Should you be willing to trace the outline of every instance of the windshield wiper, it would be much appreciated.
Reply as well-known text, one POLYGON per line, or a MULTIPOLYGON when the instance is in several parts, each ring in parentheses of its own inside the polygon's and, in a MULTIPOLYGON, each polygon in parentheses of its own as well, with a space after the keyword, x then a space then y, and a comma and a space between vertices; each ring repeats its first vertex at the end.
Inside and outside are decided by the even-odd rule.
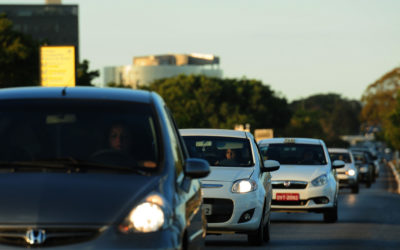
POLYGON ((31 161, 26 161, 4 162, 0 162, 0 167, 9 167, 15 169, 27 167, 30 167, 44 169, 66 169, 68 173, 74 173, 85 172, 89 169, 102 169, 116 171, 123 171, 134 172, 143 175, 148 175, 148 173, 136 166, 116 165, 103 164, 94 162, 79 160, 72 158, 54 158, 50 159, 42 159, 31 161))

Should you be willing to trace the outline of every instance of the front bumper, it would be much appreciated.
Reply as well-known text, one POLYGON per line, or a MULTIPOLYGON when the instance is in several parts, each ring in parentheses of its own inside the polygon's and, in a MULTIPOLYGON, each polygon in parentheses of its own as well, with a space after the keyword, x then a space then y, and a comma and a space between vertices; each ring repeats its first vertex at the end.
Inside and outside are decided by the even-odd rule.
POLYGON ((211 206, 211 214, 206 215, 207 219, 207 233, 222 233, 227 232, 244 233, 255 230, 259 227, 261 219, 263 215, 263 211, 265 196, 265 192, 263 188, 259 186, 256 190, 248 193, 240 194, 231 192, 232 182, 217 182, 221 186, 217 188, 202 188, 203 192, 204 204, 207 206, 211 206), (243 220, 246 213, 251 214, 251 219, 243 220))
POLYGON ((314 187, 309 185, 306 189, 273 189, 273 196, 271 210, 281 212, 322 212, 326 208, 330 208, 334 206, 335 200, 335 189, 330 185, 325 185, 318 187, 314 187), (299 201, 281 201, 277 200, 277 194, 299 194, 299 201))
POLYGON ((357 184, 358 176, 356 175, 351 176, 346 174, 339 173, 337 176, 339 182, 339 186, 342 187, 351 187, 357 184))

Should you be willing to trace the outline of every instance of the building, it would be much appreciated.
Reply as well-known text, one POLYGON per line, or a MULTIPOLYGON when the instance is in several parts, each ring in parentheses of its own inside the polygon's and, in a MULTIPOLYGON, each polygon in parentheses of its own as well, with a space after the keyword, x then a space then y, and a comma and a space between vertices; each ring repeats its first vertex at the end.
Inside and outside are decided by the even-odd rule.
POLYGON ((5 13, 7 17, 13 22, 14 29, 23 33, 31 35, 34 39, 47 44, 48 45, 71 45, 75 46, 76 56, 77 62, 79 62, 79 41, 78 18, 78 5, 62 5, 60 0, 47 0, 45 5, 30 5, 22 4, 0 5, 0 13, 5 13))
POLYGON ((222 70, 219 67, 219 57, 213 55, 203 54, 168 54, 164 55, 154 55, 135 57, 133 59, 133 64, 131 65, 115 67, 104 67, 104 84, 112 83, 125 85, 134 88, 141 86, 147 85, 158 79, 167 78, 182 74, 191 75, 204 75, 212 77, 222 78, 223 74, 222 70))

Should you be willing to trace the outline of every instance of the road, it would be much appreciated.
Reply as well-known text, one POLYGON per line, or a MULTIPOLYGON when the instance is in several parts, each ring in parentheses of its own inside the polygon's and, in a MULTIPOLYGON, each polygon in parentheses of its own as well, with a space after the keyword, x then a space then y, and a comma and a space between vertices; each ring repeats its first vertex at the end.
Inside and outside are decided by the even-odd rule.
POLYGON ((400 195, 394 193, 396 185, 393 175, 388 167, 383 167, 380 172, 380 176, 371 188, 367 188, 362 183, 359 194, 351 194, 350 190, 342 189, 339 196, 339 221, 331 224, 322 222, 322 214, 277 213, 273 213, 271 219, 271 242, 260 247, 247 246, 247 236, 234 234, 217 236, 211 235, 206 237, 206 249, 244 249, 248 248, 257 249, 343 249, 400 249, 400 195))

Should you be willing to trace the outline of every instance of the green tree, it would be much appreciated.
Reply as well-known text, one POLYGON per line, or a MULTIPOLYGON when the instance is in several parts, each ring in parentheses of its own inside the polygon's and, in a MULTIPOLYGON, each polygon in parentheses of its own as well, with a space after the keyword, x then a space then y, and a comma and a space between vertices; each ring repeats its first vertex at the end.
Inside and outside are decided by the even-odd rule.
POLYGON ((290 104, 293 114, 289 125, 286 129, 286 136, 321 138, 329 145, 341 143, 340 137, 341 135, 354 134, 358 134, 360 130, 360 123, 359 119, 361 108, 361 103, 354 100, 348 100, 337 94, 329 93, 331 94, 320 94, 311 96, 307 98, 294 101, 290 104))
POLYGON ((264 128, 272 128, 276 130, 286 126, 290 118, 290 113, 286 99, 279 96, 267 86, 262 84, 260 81, 243 79, 221 79, 203 76, 185 75, 155 81, 149 86, 144 88, 157 92, 162 96, 173 113, 179 127, 214 128, 225 128, 232 129, 237 124, 250 123, 251 129, 264 128))
POLYGON ((22 86, 39 85, 39 43, 34 40, 29 36, 17 31, 13 31, 13 23, 7 18, 5 14, 0 14, 0 69, 1 67, 0 76, 0 87, 2 88, 7 87, 22 86))
POLYGON ((87 60, 83 60, 83 62, 79 63, 78 67, 77 68, 77 81, 76 85, 83 86, 92 86, 92 80, 96 78, 100 75, 98 70, 89 71, 89 61, 87 60))

